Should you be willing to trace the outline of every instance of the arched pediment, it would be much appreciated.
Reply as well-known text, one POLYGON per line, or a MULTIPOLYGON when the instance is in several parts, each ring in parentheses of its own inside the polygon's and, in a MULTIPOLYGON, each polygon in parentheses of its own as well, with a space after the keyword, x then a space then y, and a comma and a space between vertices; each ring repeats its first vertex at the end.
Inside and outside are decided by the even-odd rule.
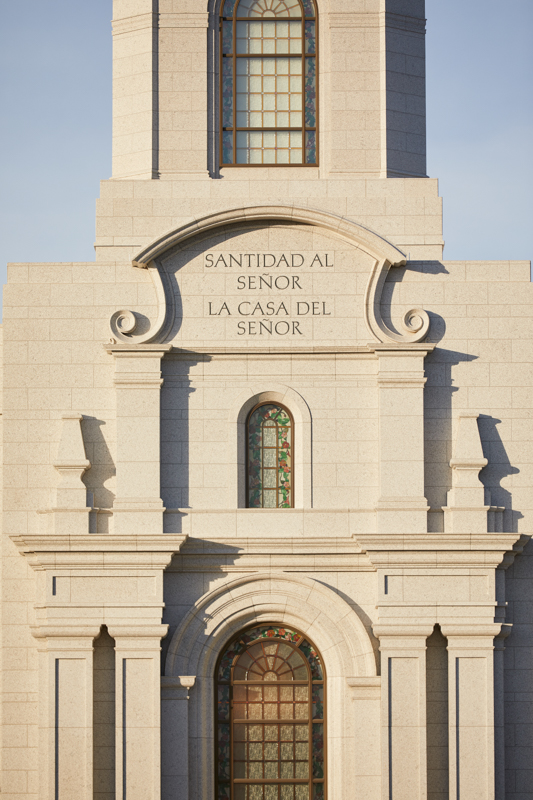
POLYGON ((373 264, 368 280, 364 304, 365 321, 370 332, 378 342, 391 342, 414 343, 424 340, 429 328, 429 316, 421 309, 412 309, 405 314, 403 324, 405 332, 398 333, 390 329, 381 316, 380 303, 383 286, 390 268, 406 265, 406 257, 398 248, 374 231, 347 218, 327 212, 293 205, 261 205, 263 206, 240 207, 211 214, 195 219, 164 234, 138 252, 132 261, 134 267, 149 270, 155 286, 159 308, 158 317, 147 332, 136 334, 137 325, 135 313, 127 310, 116 311, 111 320, 112 335, 121 341, 136 344, 165 341, 174 319, 173 299, 161 261, 168 252, 198 237, 243 225, 279 222, 320 229, 350 243, 367 255, 373 264))
POLYGON ((377 675, 376 659, 369 633, 352 607, 341 597, 325 585, 300 575, 275 572, 244 576, 228 582, 203 596, 184 619, 172 637, 167 655, 165 676, 190 675, 212 679, 216 661, 225 643, 241 629, 252 623, 276 622, 297 627, 315 642, 325 659, 327 672, 331 678, 372 677, 377 675))

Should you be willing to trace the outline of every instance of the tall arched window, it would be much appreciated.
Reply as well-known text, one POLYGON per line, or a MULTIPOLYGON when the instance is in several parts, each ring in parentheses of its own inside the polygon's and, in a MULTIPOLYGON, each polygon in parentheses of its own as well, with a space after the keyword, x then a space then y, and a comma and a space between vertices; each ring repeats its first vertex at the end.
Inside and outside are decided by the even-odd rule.
POLYGON ((276 625, 262 625, 241 633, 226 648, 218 662, 216 678, 217 682, 216 800, 325 800, 325 676, 321 658, 316 648, 302 633, 276 625))
POLYGON ((317 18, 314 0, 224 0, 221 15, 221 103, 221 134, 220 139, 221 165, 270 165, 317 166, 317 18))
POLYGON ((294 506, 293 491, 293 420, 288 410, 279 405, 268 403, 260 405, 251 411, 247 423, 247 507, 252 508, 290 508, 294 506))

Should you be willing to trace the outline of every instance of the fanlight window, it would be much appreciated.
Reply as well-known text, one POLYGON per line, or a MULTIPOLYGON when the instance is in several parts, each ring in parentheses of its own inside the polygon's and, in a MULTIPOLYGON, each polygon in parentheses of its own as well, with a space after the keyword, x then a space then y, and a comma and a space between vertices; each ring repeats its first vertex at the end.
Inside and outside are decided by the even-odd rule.
POLYGON ((325 800, 325 678, 321 658, 315 646, 299 632, 275 625, 259 626, 240 634, 226 649, 220 658, 217 671, 217 722, 216 761, 217 800, 325 800))
POLYGON ((317 20, 314 0, 225 0, 221 15, 221 143, 222 165, 317 165, 317 20))
POLYGON ((293 506, 293 423, 289 412, 281 406, 272 404, 263 404, 254 409, 248 419, 247 432, 247 505, 251 508, 289 508, 293 506))

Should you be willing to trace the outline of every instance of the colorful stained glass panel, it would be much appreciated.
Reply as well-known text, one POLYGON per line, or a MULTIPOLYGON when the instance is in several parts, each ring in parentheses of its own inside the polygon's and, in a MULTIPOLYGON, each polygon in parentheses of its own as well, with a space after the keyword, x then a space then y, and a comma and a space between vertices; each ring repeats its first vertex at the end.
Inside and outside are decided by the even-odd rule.
POLYGON ((313 55, 316 51, 315 21, 305 21, 305 52, 313 55))
POLYGON ((323 725, 322 723, 313 723, 312 728, 312 751, 313 773, 313 777, 320 779, 324 777, 324 748, 323 725))
POLYGON ((223 127, 233 127, 233 60, 230 58, 224 58, 222 63, 223 67, 222 72, 222 97, 223 119, 223 127))
POLYGON ((306 131, 306 163, 310 164, 314 164, 317 162, 316 151, 316 131, 306 131))
POLYGON ((230 686, 219 686, 218 691, 218 719, 220 720, 229 721, 230 715, 230 686))
POLYGON ((291 421, 284 408, 267 403, 255 410, 248 421, 248 506, 255 508, 288 508, 292 506, 292 430, 291 421))
POLYGON ((316 650, 306 639, 300 646, 301 651, 304 653, 308 661, 311 671, 313 680, 323 680, 323 674, 320 659, 316 650))
POLYGON ((218 774, 219 780, 230 780, 230 724, 220 724, 218 727, 218 774))
POLYGON ((322 783, 318 783, 313 785, 313 800, 324 800, 324 784, 322 783))
POLYGON ((225 0, 225 2, 223 10, 223 16, 224 16, 228 17, 233 15, 233 13, 237 0, 225 0))
POLYGON ((306 16, 316 16, 315 5, 313 1, 314 0, 303 0, 304 11, 306 16))
POLYGON ((233 25, 232 21, 223 21, 222 33, 223 33, 222 39, 223 43, 222 45, 224 54, 231 54, 233 51, 233 25))
POLYGON ((232 163, 233 159, 233 131, 223 131, 222 143, 222 147, 223 151, 222 158, 223 163, 232 163))
POLYGON ((218 796, 217 800, 230 800, 230 784, 219 783, 218 790, 218 796))
POLYGON ((313 685, 312 690, 312 719, 323 719, 324 713, 324 706, 323 702, 324 698, 324 690, 322 685, 313 685))
POLYGON ((306 127, 314 128, 316 125, 316 61, 315 57, 305 58, 305 75, 304 79, 305 87, 305 121, 306 127))

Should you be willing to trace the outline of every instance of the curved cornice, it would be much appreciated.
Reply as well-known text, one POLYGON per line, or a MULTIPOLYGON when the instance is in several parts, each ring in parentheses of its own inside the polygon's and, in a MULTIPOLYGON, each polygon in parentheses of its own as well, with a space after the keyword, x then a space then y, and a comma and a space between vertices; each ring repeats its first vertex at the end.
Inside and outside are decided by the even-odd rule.
POLYGON ((380 307, 382 289, 390 267, 406 266, 406 257, 398 248, 375 232, 345 217, 314 209, 292 205, 263 205, 235 208, 203 216, 166 233, 141 250, 132 261, 133 266, 149 270, 153 280, 158 300, 159 310, 157 319, 148 332, 135 336, 137 321, 134 312, 122 310, 113 313, 110 324, 113 337, 120 341, 138 344, 163 341, 172 324, 174 318, 173 295, 168 284, 168 279, 160 260, 166 252, 188 240, 221 228, 242 224, 275 221, 313 226, 334 233, 355 245, 374 259, 374 265, 370 275, 365 296, 365 320, 371 334, 380 342, 392 342, 413 343, 422 341, 429 329, 429 316, 421 309, 410 310, 404 317, 404 333, 398 333, 390 329, 382 318, 380 307))
POLYGON ((152 261, 158 258, 171 248, 194 236, 231 224, 279 220, 318 227, 343 235, 356 242, 370 254, 379 259, 385 259, 393 266, 405 265, 406 257, 399 249, 373 231, 344 217, 306 207, 273 205, 251 207, 241 207, 207 215, 196 219, 165 234, 140 251, 132 261, 133 265, 142 268, 147 268, 152 261))

